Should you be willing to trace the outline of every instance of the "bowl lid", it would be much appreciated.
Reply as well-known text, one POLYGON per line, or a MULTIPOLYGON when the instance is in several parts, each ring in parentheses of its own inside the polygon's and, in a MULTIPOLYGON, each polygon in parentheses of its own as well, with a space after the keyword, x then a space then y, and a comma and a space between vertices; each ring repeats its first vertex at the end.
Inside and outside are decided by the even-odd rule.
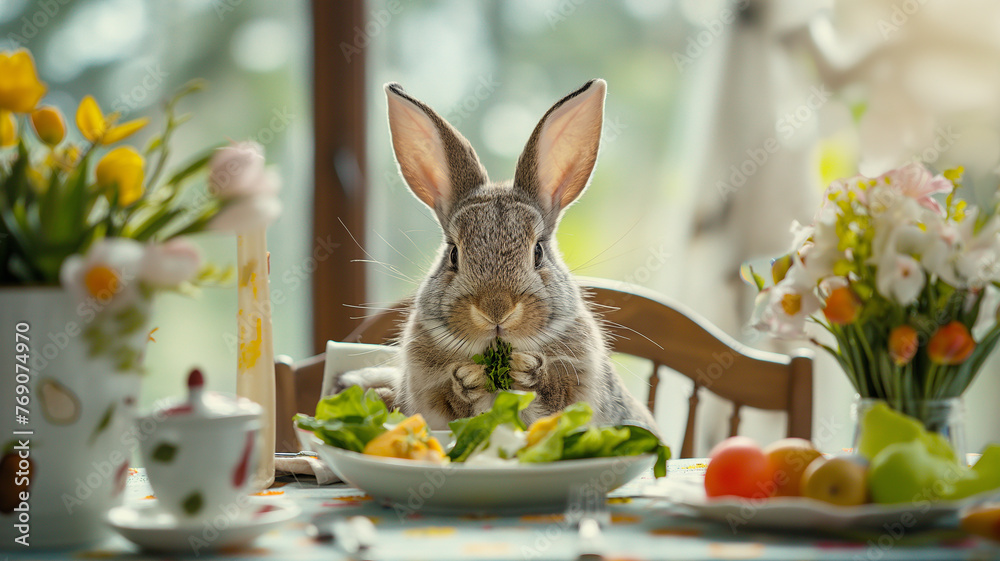
POLYGON ((204 376, 200 370, 194 368, 189 375, 187 382, 188 393, 185 400, 173 400, 156 410, 156 414, 172 418, 208 419, 231 418, 251 418, 259 416, 263 410, 260 405, 244 397, 220 392, 205 390, 204 385, 204 376))

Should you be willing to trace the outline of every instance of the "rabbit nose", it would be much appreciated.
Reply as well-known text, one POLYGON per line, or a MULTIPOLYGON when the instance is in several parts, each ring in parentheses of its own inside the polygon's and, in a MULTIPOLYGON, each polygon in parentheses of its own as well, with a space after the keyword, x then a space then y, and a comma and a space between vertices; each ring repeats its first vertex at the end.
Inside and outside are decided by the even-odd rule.
POLYGON ((482 298, 478 303, 471 306, 471 311, 474 322, 478 324, 481 328, 491 329, 498 326, 502 326, 506 323, 516 321, 520 315, 521 304, 514 305, 512 300, 509 296, 497 294, 482 298))

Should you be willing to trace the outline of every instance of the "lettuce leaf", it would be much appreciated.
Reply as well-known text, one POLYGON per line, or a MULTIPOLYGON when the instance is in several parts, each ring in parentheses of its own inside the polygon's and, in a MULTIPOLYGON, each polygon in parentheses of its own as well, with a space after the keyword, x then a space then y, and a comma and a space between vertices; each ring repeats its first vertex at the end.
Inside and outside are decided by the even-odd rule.
POLYGON ((553 430, 538 442, 517 452, 521 462, 544 462, 599 457, 631 456, 657 452, 657 460, 654 466, 654 474, 656 478, 666 476, 666 463, 671 455, 670 448, 660 442, 658 437, 646 428, 633 425, 625 425, 598 427, 587 426, 592 416, 592 411, 589 405, 581 402, 567 407, 553 430))
POLYGON ((390 412, 374 390, 370 389, 365 391, 359 386, 352 386, 337 394, 325 397, 317 404, 315 418, 301 414, 294 416, 298 427, 311 431, 329 445, 357 452, 362 452, 367 443, 387 430, 387 425, 396 425, 406 417, 397 411, 390 412))
POLYGON ((567 435, 572 431, 589 423, 593 415, 591 406, 584 402, 579 402, 566 407, 558 419, 556 427, 535 444, 522 449, 517 453, 521 462, 549 462, 564 459, 564 442, 567 435))
POLYGON ((657 460, 654 466, 654 477, 658 478, 666 476, 666 462, 671 458, 671 451, 669 447, 661 442, 659 438, 646 428, 633 425, 624 425, 630 432, 629 438, 615 448, 612 455, 619 456, 639 455, 653 452, 657 452, 657 460))
POLYGON ((567 435, 564 440, 562 459, 571 459, 615 456, 614 450, 629 438, 630 434, 629 429, 622 427, 595 427, 591 426, 581 430, 577 430, 567 435))
POLYGON ((523 410, 533 401, 535 394, 531 392, 502 392, 497 393, 492 409, 474 417, 460 419, 450 422, 449 426, 455 438, 455 444, 448 454, 451 460, 457 462, 465 461, 471 453, 488 441, 494 429, 501 424, 511 423, 522 430, 528 428, 518 414, 523 410))

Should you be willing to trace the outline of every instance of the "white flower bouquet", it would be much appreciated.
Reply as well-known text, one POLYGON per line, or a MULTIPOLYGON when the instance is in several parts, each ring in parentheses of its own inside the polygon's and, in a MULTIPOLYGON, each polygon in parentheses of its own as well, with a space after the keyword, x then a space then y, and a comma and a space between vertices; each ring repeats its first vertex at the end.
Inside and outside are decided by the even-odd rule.
POLYGON ((987 289, 1000 281, 1000 221, 993 208, 988 212, 967 205, 956 197, 963 169, 959 168, 933 176, 923 165, 912 163, 874 178, 860 176, 831 183, 811 226, 792 225, 794 240, 792 252, 772 262, 773 286, 767 287, 759 274, 749 271, 760 290, 751 324, 778 337, 803 338, 807 319, 818 324, 834 335, 836 348, 812 340, 836 358, 860 396, 886 400, 896 409, 920 418, 915 403, 961 396, 976 376, 1000 336, 1000 328, 994 324, 976 339, 972 333, 979 319, 987 289))

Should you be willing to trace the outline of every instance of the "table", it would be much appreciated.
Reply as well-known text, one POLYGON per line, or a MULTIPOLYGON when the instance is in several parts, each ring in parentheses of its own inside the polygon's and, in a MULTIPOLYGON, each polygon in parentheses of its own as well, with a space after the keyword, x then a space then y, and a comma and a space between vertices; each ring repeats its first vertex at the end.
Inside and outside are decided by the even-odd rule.
MULTIPOLYGON (((306 480, 280 478, 275 487, 263 494, 262 501, 291 501, 303 508, 300 516, 280 529, 264 534, 246 548, 198 555, 207 559, 302 560, 331 560, 348 558, 335 547, 310 540, 305 531, 311 517, 320 512, 337 512, 345 516, 364 515, 374 521, 379 538, 373 559, 408 560, 576 559, 576 532, 560 513, 525 514, 507 517, 476 514, 449 516, 414 513, 402 517, 393 509, 382 506, 360 491, 343 484, 320 486, 306 480)), ((741 559, 958 560, 1000 560, 1000 546, 964 534, 958 530, 954 519, 932 528, 880 545, 878 534, 816 534, 770 533, 741 529, 735 534, 725 525, 689 518, 682 508, 662 500, 636 497, 652 479, 651 473, 610 494, 611 525, 604 534, 609 559, 635 560, 670 559, 741 559)), ((141 554, 135 546, 118 536, 101 546, 68 554, 49 552, 16 553, 8 559, 176 559, 176 555, 141 554)), ((126 501, 148 500, 151 491, 142 471, 135 469, 129 480, 126 501)), ((671 460, 668 477, 697 477, 703 470, 705 460, 671 460)))

